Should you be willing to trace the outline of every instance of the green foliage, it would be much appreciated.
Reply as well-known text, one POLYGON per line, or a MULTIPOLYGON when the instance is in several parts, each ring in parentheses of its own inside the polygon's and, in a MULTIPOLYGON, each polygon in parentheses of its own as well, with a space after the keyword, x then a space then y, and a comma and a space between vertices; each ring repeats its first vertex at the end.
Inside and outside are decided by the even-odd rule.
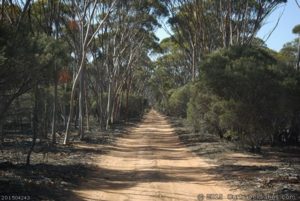
POLYGON ((300 34, 300 24, 298 25, 297 25, 293 28, 292 32, 295 34, 300 34))
MULTIPOLYGON (((5 60, 1 59, 2 63, 1 68, 1 76, 5 82, 6 89, 18 89, 18 85, 24 84, 23 81, 25 82, 30 81, 33 85, 37 82, 42 81, 47 81, 50 71, 54 64, 54 60, 58 61, 64 59, 66 48, 63 46, 66 44, 61 41, 57 41, 50 37, 44 34, 30 35, 32 34, 19 34, 15 35, 8 27, 0 27, 1 36, 0 41, 1 47, 6 47, 1 50, 1 55, 6 58, 5 60), (14 81, 18 81, 17 83, 14 81)), ((28 86, 29 90, 32 86, 28 86)))
POLYGON ((156 66, 153 70, 152 76, 149 82, 154 99, 152 102, 155 102, 158 109, 162 111, 173 115, 186 116, 186 112, 182 111, 175 111, 176 100, 173 100, 181 97, 175 97, 180 95, 187 92, 183 92, 189 89, 185 87, 181 88, 181 87, 186 85, 190 81, 189 79, 191 75, 190 70, 188 66, 188 62, 185 58, 184 53, 172 38, 167 38, 160 42, 160 53, 164 54, 156 60, 154 64, 156 66), (171 97, 171 103, 173 108, 169 108, 169 103, 171 97), (171 94, 176 93, 173 95, 171 94))
MULTIPOLYGON (((136 95, 130 94, 129 93, 128 100, 128 106, 127 103, 127 98, 125 94, 123 94, 119 100, 121 105, 120 106, 120 110, 118 115, 115 120, 117 121, 121 120, 125 120, 127 118, 138 118, 142 116, 144 111, 148 107, 148 103, 147 101, 144 97, 136 95)), ((99 109, 100 105, 97 105, 97 101, 96 101, 95 97, 90 97, 92 98, 91 103, 91 107, 90 109, 92 113, 99 115, 99 109)), ((108 100, 107 99, 108 94, 104 93, 102 96, 103 100, 108 100)), ((102 108, 106 108, 107 104, 106 101, 105 102, 101 104, 102 108)))
POLYGON ((168 101, 168 114, 175 116, 186 117, 187 109, 187 103, 189 102, 190 94, 190 85, 183 85, 185 86, 175 89, 174 89, 169 92, 170 94, 168 101))
POLYGON ((203 132, 208 129, 209 129, 212 124, 208 123, 211 118, 209 114, 211 107, 212 103, 214 102, 217 97, 214 96, 209 93, 208 89, 204 87, 202 83, 199 82, 191 86, 191 98, 188 104, 187 113, 187 117, 188 121, 193 127, 195 131, 203 131, 203 132))
POLYGON ((297 59, 297 55, 298 51, 299 41, 298 39, 294 39, 294 40, 285 44, 284 45, 282 49, 281 48, 280 53, 277 58, 286 64, 291 66, 296 64, 297 59))
POLYGON ((140 115, 143 115, 144 110, 147 106, 147 102, 142 96, 138 96, 130 94, 128 97, 128 111, 126 108, 126 96, 123 96, 121 107, 120 115, 120 119, 125 119, 127 114, 128 119, 129 118, 138 118, 142 116, 140 115))
MULTIPOLYGON (((1 67, 0 78, 1 82, 0 87, 0 99, 1 103, 0 110, 0 119, 4 118, 9 107, 13 103, 15 99, 30 91, 34 86, 39 85, 47 88, 55 76, 54 71, 54 67, 63 65, 66 60, 67 56, 66 46, 65 42, 57 40, 45 34, 34 34, 29 32, 17 33, 9 26, 3 24, 0 27, 0 46, 2 47, 0 51, 0 69, 1 67)), ((23 105, 24 108, 29 108, 33 105, 23 105)), ((45 94, 45 101, 48 101, 45 94)))
POLYGON ((198 82, 191 87, 191 96, 190 100, 188 104, 187 115, 188 122, 193 126, 195 132, 199 132, 203 133, 207 132, 211 133, 215 133, 222 137, 224 130, 222 127, 221 122, 222 121, 224 126, 225 119, 228 115, 229 110, 225 107, 230 104, 221 100, 218 96, 214 95, 210 89, 205 86, 203 82, 198 82))
POLYGON ((152 94, 153 100, 151 100, 159 110, 164 111, 166 110, 168 98, 167 92, 176 86, 175 82, 172 78, 169 73, 168 68, 159 65, 153 70, 153 74, 149 80, 149 84, 152 90, 152 94))
POLYGON ((225 134, 224 133, 224 138, 228 139, 229 140, 237 140, 239 135, 239 133, 235 131, 231 130, 227 130, 225 134))
POLYGON ((232 139, 232 133, 252 148, 255 149, 260 147, 267 139, 272 140, 276 134, 290 125, 292 113, 298 110, 299 106, 299 95, 296 95, 299 89, 299 81, 300 75, 293 68, 286 66, 276 60, 267 50, 257 47, 232 47, 232 48, 214 53, 206 58, 200 69, 201 77, 198 83, 193 86, 192 95, 191 99, 188 105, 188 120, 194 126, 195 130, 205 130, 216 133, 221 137, 229 137, 232 139))

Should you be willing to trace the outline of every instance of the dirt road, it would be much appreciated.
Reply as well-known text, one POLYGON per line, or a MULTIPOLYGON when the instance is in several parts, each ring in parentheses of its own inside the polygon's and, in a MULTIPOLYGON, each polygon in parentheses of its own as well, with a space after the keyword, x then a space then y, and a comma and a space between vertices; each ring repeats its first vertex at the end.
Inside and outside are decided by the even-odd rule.
MULTIPOLYGON (((101 156, 98 161, 99 170, 95 171, 91 177, 86 179, 78 190, 74 191, 75 197, 71 200, 97 200, 118 201, 171 200, 186 200, 190 201, 195 200, 201 200, 198 194, 223 194, 223 200, 227 200, 227 194, 238 194, 239 192, 230 188, 220 177, 212 171, 214 166, 203 159, 193 154, 186 146, 181 143, 165 117, 152 109, 137 126, 131 129, 128 133, 118 140, 114 146, 110 147, 110 151, 106 154, 101 156)), ((203 198, 203 200, 216 200, 203 198)))

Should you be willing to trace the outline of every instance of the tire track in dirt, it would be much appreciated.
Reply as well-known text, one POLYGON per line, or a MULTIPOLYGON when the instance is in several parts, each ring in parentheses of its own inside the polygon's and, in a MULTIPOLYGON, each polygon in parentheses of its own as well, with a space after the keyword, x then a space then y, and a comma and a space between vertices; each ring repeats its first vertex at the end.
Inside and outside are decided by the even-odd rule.
POLYGON ((197 198, 198 194, 223 194, 223 200, 226 200, 227 194, 238 194, 239 192, 231 189, 217 174, 212 171, 215 166, 194 154, 184 145, 179 140, 174 131, 164 116, 152 109, 148 114, 145 115, 143 121, 118 140, 115 145, 110 147, 108 153, 99 157, 97 165, 98 169, 94 171, 92 175, 83 182, 79 189, 74 190, 75 196, 69 199, 74 200, 133 201, 152 201, 156 200, 175 201, 179 200, 186 201, 198 200, 197 198))

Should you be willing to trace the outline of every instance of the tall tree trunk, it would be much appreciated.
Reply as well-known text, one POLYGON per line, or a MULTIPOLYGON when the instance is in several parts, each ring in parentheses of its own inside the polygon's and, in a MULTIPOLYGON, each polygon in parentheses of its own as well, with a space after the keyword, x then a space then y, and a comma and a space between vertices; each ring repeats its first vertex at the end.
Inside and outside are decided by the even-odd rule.
POLYGON ((112 101, 112 106, 111 110, 110 119, 111 124, 114 124, 115 120, 114 116, 115 118, 115 116, 117 101, 117 97, 118 99, 117 95, 114 95, 114 97, 112 101))
POLYGON ((104 127, 105 115, 103 107, 103 104, 101 103, 104 103, 103 98, 103 92, 102 94, 103 89, 102 91, 101 89, 99 102, 100 106, 99 104, 100 116, 100 125, 102 129, 104 127))
POLYGON ((34 106, 32 118, 32 129, 33 133, 32 140, 32 144, 28 152, 26 161, 26 165, 30 165, 30 161, 31 155, 34 149, 36 143, 38 128, 38 87, 36 84, 34 91, 34 106))
POLYGON ((196 57, 195 53, 196 49, 195 51, 195 47, 193 44, 192 51, 192 80, 194 83, 195 79, 195 75, 196 63, 196 57))
MULTIPOLYGON (((73 115, 75 119, 74 120, 74 129, 77 129, 78 128, 79 120, 79 103, 77 102, 74 103, 78 103, 74 105, 74 108, 75 114, 73 115)), ((79 101, 79 94, 78 92, 78 97, 75 97, 76 100, 78 98, 79 101)))
POLYGON ((129 109, 129 96, 131 88, 131 84, 132 80, 131 72, 130 70, 130 75, 129 75, 130 77, 126 87, 127 88, 126 93, 126 121, 125 119, 126 123, 128 121, 128 117, 129 113, 128 115, 129 109))
POLYGON ((123 97, 123 93, 122 92, 118 100, 118 105, 117 106, 115 119, 120 119, 121 108, 122 106, 123 97))
POLYGON ((85 99, 84 97, 85 101, 86 117, 86 128, 89 132, 90 129, 89 120, 89 106, 88 97, 88 93, 87 89, 86 82, 84 82, 84 89, 85 99))
POLYGON ((109 82, 108 91, 107 104, 106 119, 106 130, 108 130, 111 122, 110 123, 111 109, 111 101, 112 91, 111 86, 112 88, 111 84, 112 85, 111 81, 109 82))
POLYGON ((96 109, 97 119, 101 128, 102 128, 103 124, 102 119, 103 121, 102 112, 101 101, 99 97, 97 95, 96 105, 96 109))
POLYGON ((63 144, 67 144, 69 139, 69 135, 71 119, 74 111, 73 104, 74 106, 73 101, 75 93, 76 86, 82 71, 84 67, 84 62, 86 57, 86 53, 84 49, 83 52, 82 56, 81 61, 77 75, 75 77, 72 87, 70 101, 70 110, 68 119, 66 129, 65 135, 64 142, 63 144))
POLYGON ((48 138, 48 109, 49 111, 47 100, 45 100, 44 107, 44 112, 43 127, 43 138, 46 139, 48 138))
POLYGON ((228 17, 229 23, 229 45, 232 46, 233 44, 233 28, 231 16, 232 16, 232 1, 229 1, 228 5, 229 7, 228 12, 229 10, 229 19, 228 17))
MULTIPOLYGON (((51 140, 52 144, 55 144, 56 142, 56 125, 57 107, 57 91, 58 85, 57 68, 57 62, 55 59, 54 70, 54 95, 53 108, 52 121, 51 136, 51 140)), ((59 20, 57 15, 56 14, 55 21, 55 29, 56 29, 55 33, 55 37, 56 41, 58 39, 59 27, 59 20)), ((60 11, 60 4, 58 1, 57 7, 57 9, 56 7, 58 14, 60 11)), ((51 6, 54 6, 54 2, 52 1, 50 1, 51 6)))
POLYGON ((84 97, 84 70, 82 70, 80 77, 80 82, 79 99, 79 105, 78 103, 79 109, 79 131, 80 139, 82 140, 84 136, 84 113, 83 115, 84 111, 84 99, 83 101, 84 97))
MULTIPOLYGON (((65 129, 67 126, 67 115, 68 105, 69 104, 65 103, 63 105, 63 114, 64 116, 63 123, 65 129)), ((67 83, 65 83, 64 86, 64 92, 66 95, 67 91, 67 83)))
POLYGON ((58 83, 56 78, 55 77, 54 86, 54 97, 53 108, 52 121, 52 125, 51 138, 52 138, 51 140, 54 145, 56 142, 56 119, 57 113, 56 115, 57 111, 57 87, 58 83))
POLYGON ((126 104, 125 108, 126 106, 125 112, 126 110, 125 115, 125 120, 127 123, 128 119, 128 112, 129 102, 128 104, 129 100, 129 90, 131 89, 127 88, 130 86, 127 86, 126 95, 126 104))
POLYGON ((112 115, 113 119, 112 123, 115 123, 113 122, 118 121, 119 117, 118 119, 119 108, 119 105, 121 101, 120 100, 121 95, 120 97, 120 95, 116 95, 114 103, 112 115))

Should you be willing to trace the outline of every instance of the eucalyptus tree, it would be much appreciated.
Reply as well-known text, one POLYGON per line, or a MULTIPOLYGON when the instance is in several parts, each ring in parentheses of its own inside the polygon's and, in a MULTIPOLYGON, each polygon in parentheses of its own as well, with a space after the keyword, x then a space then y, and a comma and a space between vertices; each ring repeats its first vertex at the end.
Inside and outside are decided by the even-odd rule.
POLYGON ((300 68, 300 25, 298 25, 294 27, 292 31, 293 31, 294 34, 298 34, 298 49, 297 54, 296 69, 299 70, 300 68))
POLYGON ((72 41, 75 48, 74 54, 77 62, 77 71, 73 81, 71 94, 70 101, 70 110, 66 130, 65 135, 64 144, 68 144, 69 130, 74 108, 73 107, 73 103, 75 92, 76 86, 80 80, 79 103, 79 115, 80 120, 79 125, 79 133, 82 139, 84 134, 83 121, 83 89, 85 66, 86 61, 87 57, 87 51, 96 36, 98 35, 101 28, 108 17, 115 7, 117 0, 114 0, 110 2, 103 2, 96 0, 92 1, 88 0, 83 1, 63 1, 69 9, 70 13, 69 19, 67 19, 74 28, 73 31, 77 32, 75 37, 73 41, 72 41))
POLYGON ((281 61, 290 66, 294 66, 297 70, 297 57, 298 55, 299 39, 297 38, 293 40, 284 44, 282 48, 279 53, 280 53, 279 56, 281 61))
POLYGON ((33 28, 36 24, 32 21, 30 7, 32 7, 32 1, 2 1, 1 8, 1 19, 0 23, 1 35, 1 47, 3 47, 2 51, 4 60, 1 65, 0 79, 1 81, 0 87, 1 89, 0 122, 2 122, 11 104, 19 97, 24 94, 29 92, 38 84, 44 83, 51 68, 51 62, 55 56, 55 53, 51 51, 55 45, 51 39, 33 28))
POLYGON ((173 78, 176 84, 177 85, 173 87, 178 87, 182 86, 186 84, 191 80, 189 80, 190 76, 190 71, 189 67, 190 65, 189 60, 186 60, 186 51, 183 50, 180 45, 179 45, 171 38, 166 38, 160 42, 160 47, 162 50, 162 56, 157 59, 156 63, 161 66, 163 66, 169 70, 171 80, 173 78))
POLYGON ((93 47, 91 48, 94 66, 95 69, 91 70, 96 72, 92 77, 94 85, 91 85, 93 93, 96 95, 97 100, 96 100, 98 111, 101 111, 102 121, 105 121, 105 127, 108 129, 115 119, 119 116, 122 98, 125 92, 127 98, 130 92, 131 86, 133 82, 134 72, 137 67, 141 64, 143 60, 147 59, 145 56, 158 40, 155 36, 154 33, 155 28, 159 25, 156 18, 161 15, 163 15, 165 11, 163 10, 159 1, 147 1, 138 0, 134 1, 118 1, 114 10, 108 18, 101 30, 101 34, 97 37, 97 41, 93 47), (104 93, 106 98, 104 101, 104 93))
POLYGON ((170 16, 168 21, 174 34, 173 37, 184 50, 186 51, 191 64, 191 79, 194 80, 197 74, 196 70, 199 65, 200 60, 204 55, 222 47, 226 48, 233 45, 238 45, 249 44, 263 24, 264 20, 280 5, 286 2, 286 0, 273 1, 255 0, 238 1, 230 0, 222 1, 214 0, 210 1, 200 0, 178 0, 174 1, 165 1, 165 4, 168 8, 170 16))
POLYGON ((153 72, 149 81, 149 87, 152 91, 152 101, 155 101, 160 108, 160 109, 165 110, 168 102, 170 90, 178 88, 190 82, 191 73, 189 68, 191 63, 186 59, 187 55, 186 54, 187 52, 183 50, 179 44, 170 37, 165 39, 160 42, 160 47, 158 51, 159 57, 153 63, 153 72))
POLYGON ((38 0, 33 2, 30 8, 30 21, 32 31, 46 34, 56 40, 56 47, 52 46, 52 53, 55 57, 52 62, 52 70, 50 79, 53 84, 53 94, 52 117, 51 130, 52 142, 55 143, 56 129, 56 124, 58 97, 58 90, 59 74, 63 67, 67 65, 69 56, 68 48, 66 43, 63 39, 62 29, 64 25, 63 22, 63 18, 65 15, 66 8, 64 4, 59 0, 52 0, 46 1, 42 0, 38 0))

